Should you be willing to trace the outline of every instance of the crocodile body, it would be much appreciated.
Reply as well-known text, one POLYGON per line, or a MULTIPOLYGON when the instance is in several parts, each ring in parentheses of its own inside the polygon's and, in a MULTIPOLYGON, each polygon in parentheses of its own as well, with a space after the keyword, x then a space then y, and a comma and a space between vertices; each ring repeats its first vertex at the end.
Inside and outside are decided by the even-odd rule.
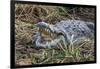
POLYGON ((41 43, 41 39, 42 41, 41 37, 41 33, 40 32, 36 32, 38 33, 35 35, 35 46, 38 47, 48 48, 57 47, 57 44, 61 42, 59 41, 64 41, 64 43, 67 43, 65 44, 75 41, 79 41, 83 39, 84 38, 89 38, 90 39, 94 37, 94 23, 90 22, 87 22, 79 20, 65 20, 67 21, 62 21, 58 22, 54 25, 49 24, 45 22, 39 22, 36 26, 40 28, 47 29, 52 33, 56 34, 56 35, 55 39, 50 42, 46 41, 43 43, 41 43))

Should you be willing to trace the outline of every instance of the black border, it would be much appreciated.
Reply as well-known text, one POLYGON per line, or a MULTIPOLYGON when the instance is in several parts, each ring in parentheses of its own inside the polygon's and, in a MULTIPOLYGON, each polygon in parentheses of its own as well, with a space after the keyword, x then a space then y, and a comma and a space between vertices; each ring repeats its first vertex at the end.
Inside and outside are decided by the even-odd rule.
POLYGON ((30 1, 17 1, 11 0, 10 4, 11 10, 10 8, 11 12, 10 15, 11 13, 11 18, 10 16, 11 20, 10 19, 11 23, 10 34, 11 41, 10 42, 11 45, 10 50, 11 48, 10 55, 11 53, 10 58, 10 68, 23 68, 36 67, 43 67, 47 66, 45 67, 50 66, 54 66, 67 65, 72 65, 83 64, 87 64, 96 63, 97 62, 97 58, 96 55, 97 57, 96 53, 97 55, 96 50, 96 43, 97 45, 96 40, 96 34, 97 36, 96 31, 96 27, 97 29, 96 24, 96 12, 97 14, 96 10, 96 6, 94 5, 86 5, 72 4, 56 3, 41 2, 38 2, 34 1, 36 2, 30 1), (30 4, 35 4, 48 5, 59 6, 63 6, 76 7, 82 7, 95 8, 95 14, 94 12, 95 16, 95 34, 94 32, 95 38, 95 48, 94 49, 95 53, 94 57, 95 55, 95 60, 94 61, 80 62, 73 62, 69 63, 55 64, 39 64, 41 65, 37 64, 31 65, 27 65, 23 66, 25 65, 21 66, 15 66, 15 24, 14 26, 15 22, 15 17, 14 19, 15 15, 14 16, 15 12, 14 9, 15 11, 15 3, 27 4, 25 3, 30 4))

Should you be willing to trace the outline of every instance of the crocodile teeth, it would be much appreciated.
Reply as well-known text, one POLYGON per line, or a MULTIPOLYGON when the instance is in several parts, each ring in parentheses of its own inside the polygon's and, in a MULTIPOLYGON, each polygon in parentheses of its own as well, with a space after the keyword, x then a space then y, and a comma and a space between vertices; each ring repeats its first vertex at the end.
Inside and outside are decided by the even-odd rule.
POLYGON ((51 36, 53 36, 52 32, 50 35, 51 36))
POLYGON ((46 32, 49 32, 48 28, 46 32))
POLYGON ((49 32, 48 28, 47 31, 48 32, 49 32))
POLYGON ((36 29, 39 30, 39 28, 36 29))
POLYGON ((47 31, 47 29, 44 29, 44 31, 47 31))

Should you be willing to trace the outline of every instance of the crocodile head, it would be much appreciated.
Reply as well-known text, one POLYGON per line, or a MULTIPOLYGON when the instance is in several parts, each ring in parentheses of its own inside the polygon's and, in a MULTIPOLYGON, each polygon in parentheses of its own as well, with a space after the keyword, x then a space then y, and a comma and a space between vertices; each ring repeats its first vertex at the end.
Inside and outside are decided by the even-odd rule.
POLYGON ((40 22, 36 24, 36 26, 38 29, 38 31, 35 37, 35 41, 36 47, 42 47, 47 48, 56 47, 57 43, 58 43, 63 39, 63 35, 61 35, 61 30, 60 32, 59 28, 55 27, 55 25, 52 25, 45 22, 40 22))
POLYGON ((46 37, 54 38, 60 34, 62 33, 60 29, 56 27, 54 26, 56 25, 52 25, 45 22, 40 22, 35 25, 40 29, 38 31, 42 34, 48 36, 46 37))

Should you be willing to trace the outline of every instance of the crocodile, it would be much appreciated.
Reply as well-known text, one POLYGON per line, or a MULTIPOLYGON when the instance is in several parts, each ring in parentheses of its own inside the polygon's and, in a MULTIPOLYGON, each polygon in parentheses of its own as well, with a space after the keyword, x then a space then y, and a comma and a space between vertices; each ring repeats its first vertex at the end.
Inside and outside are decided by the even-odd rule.
POLYGON ((88 22, 80 20, 63 20, 59 22, 58 22, 55 24, 50 24, 43 21, 42 22, 38 22, 36 25, 36 27, 40 30, 44 30, 49 33, 50 33, 50 34, 53 39, 49 40, 47 40, 43 38, 42 37, 42 32, 40 31, 36 32, 34 38, 34 43, 36 48, 57 48, 59 43, 63 42, 64 46, 67 46, 67 44, 72 43, 77 43, 82 41, 83 40, 90 39, 94 39, 94 28, 95 30, 94 25, 94 23, 92 22, 88 22))

